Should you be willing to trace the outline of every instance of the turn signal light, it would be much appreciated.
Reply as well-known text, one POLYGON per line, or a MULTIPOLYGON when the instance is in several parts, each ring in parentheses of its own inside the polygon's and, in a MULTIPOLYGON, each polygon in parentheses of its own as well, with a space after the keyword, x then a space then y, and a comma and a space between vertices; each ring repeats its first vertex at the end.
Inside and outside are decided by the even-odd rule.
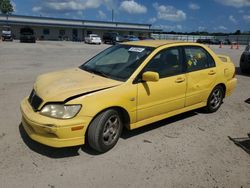
POLYGON ((84 126, 76 126, 78 127, 73 127, 72 126, 71 131, 75 131, 80 130, 84 128, 84 126))

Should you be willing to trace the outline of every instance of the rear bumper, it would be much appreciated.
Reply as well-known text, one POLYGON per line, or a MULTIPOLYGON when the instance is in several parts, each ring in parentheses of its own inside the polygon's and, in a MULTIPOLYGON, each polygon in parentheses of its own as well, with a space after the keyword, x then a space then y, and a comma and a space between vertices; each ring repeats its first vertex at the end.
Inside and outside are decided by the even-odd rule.
POLYGON ((226 85, 226 95, 224 96, 230 96, 234 90, 236 86, 237 82, 237 79, 235 78, 233 78, 227 82, 226 85))
POLYGON ((41 116, 38 112, 34 112, 28 102, 27 98, 21 102, 22 121, 22 125, 25 131, 30 138, 42 144, 57 148, 64 147, 80 145, 84 144, 85 140, 85 133, 88 125, 91 120, 86 116, 82 121, 82 118, 78 118, 76 117, 69 120, 63 120, 46 117, 42 115, 41 116))

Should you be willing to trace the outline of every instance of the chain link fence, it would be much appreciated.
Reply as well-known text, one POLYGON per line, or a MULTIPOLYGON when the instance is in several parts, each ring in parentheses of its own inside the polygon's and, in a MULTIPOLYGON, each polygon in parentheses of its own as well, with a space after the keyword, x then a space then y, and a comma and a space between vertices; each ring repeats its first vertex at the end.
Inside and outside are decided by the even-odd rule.
POLYGON ((215 39, 221 41, 228 40, 232 42, 232 43, 236 43, 240 44, 245 45, 250 43, 250 35, 236 35, 220 36, 202 35, 190 35, 172 34, 160 34, 152 33, 151 36, 152 37, 156 39, 163 40, 178 40, 190 42, 195 42, 199 39, 215 39))

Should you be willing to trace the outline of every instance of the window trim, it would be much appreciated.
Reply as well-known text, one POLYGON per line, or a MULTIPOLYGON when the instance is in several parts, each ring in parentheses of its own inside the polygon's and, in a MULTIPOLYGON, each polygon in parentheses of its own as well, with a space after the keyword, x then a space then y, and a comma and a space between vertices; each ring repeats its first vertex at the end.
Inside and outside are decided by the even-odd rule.
POLYGON ((211 68, 217 67, 216 66, 216 62, 212 56, 206 49, 201 46, 191 45, 185 45, 187 46, 182 46, 183 59, 183 63, 186 70, 184 71, 187 73, 199 71, 204 70, 211 68), (207 68, 197 69, 199 70, 188 71, 187 65, 186 61, 187 61, 186 55, 185 48, 196 48, 200 49, 206 53, 211 59, 214 63, 214 66, 209 66, 209 64, 207 68))

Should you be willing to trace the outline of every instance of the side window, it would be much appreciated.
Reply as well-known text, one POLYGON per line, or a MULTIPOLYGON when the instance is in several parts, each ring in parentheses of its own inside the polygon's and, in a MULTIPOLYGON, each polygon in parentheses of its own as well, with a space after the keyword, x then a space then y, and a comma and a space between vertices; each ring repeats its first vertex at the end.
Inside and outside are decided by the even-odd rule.
POLYGON ((208 68, 216 66, 215 65, 215 63, 213 59, 210 54, 203 49, 204 48, 198 47, 192 46, 194 47, 184 47, 185 51, 185 61, 187 68, 187 72, 190 72, 204 69, 208 68))
POLYGON ((151 71, 159 73, 160 78, 163 78, 180 74, 182 73, 182 62, 180 58, 180 50, 177 48, 169 48, 171 49, 167 49, 163 50, 157 54, 157 55, 152 58, 145 68, 144 71, 151 71))

